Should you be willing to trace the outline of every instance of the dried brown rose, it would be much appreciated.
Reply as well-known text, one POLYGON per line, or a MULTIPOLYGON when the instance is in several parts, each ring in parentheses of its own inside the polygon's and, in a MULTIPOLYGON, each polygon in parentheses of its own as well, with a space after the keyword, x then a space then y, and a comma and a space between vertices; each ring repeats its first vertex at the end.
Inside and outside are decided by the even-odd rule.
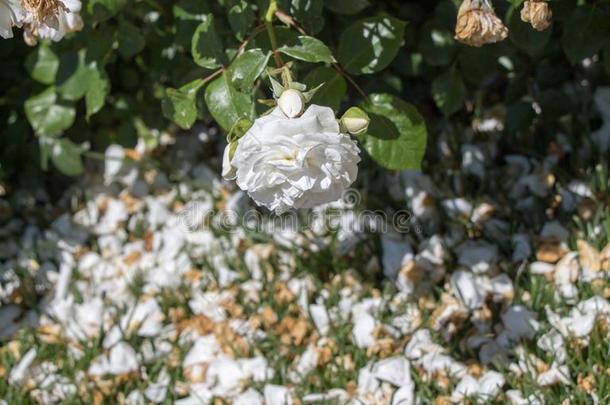
POLYGON ((545 30, 551 25, 552 19, 552 12, 546 0, 526 0, 521 11, 521 19, 525 22, 530 23, 535 30, 541 31, 545 30))
POLYGON ((457 22, 455 32, 455 39, 465 44, 473 46, 479 47, 485 44, 498 42, 504 40, 507 36, 508 30, 494 12, 487 0, 464 0, 459 8, 457 22))
POLYGON ((68 11, 67 7, 59 0, 21 0, 22 8, 31 15, 36 23, 43 23, 56 29, 58 25, 57 17, 60 11, 68 11))

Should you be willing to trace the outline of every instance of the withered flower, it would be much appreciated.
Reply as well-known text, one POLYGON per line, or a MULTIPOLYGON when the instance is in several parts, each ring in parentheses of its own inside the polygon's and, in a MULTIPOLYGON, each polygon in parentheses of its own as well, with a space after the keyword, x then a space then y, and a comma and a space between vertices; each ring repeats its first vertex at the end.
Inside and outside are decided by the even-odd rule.
POLYGON ((31 15, 35 23, 42 24, 46 24, 54 28, 57 28, 58 22, 57 16, 62 11, 67 11, 67 9, 63 2, 59 0, 21 0, 21 3, 24 10, 31 15))
POLYGON ((473 46, 479 47, 485 44, 498 42, 504 40, 507 36, 508 30, 494 12, 488 0, 464 0, 459 8, 457 22, 455 32, 455 39, 465 44, 473 46))
POLYGON ((541 31, 545 30, 551 25, 552 19, 552 12, 546 0, 526 0, 521 11, 521 19, 525 22, 530 23, 535 30, 541 31))

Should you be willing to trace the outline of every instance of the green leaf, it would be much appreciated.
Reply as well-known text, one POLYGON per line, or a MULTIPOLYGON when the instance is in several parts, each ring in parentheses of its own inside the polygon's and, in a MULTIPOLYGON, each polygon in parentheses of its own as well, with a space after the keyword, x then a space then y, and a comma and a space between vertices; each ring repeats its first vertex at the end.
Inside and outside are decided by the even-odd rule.
POLYGON ((52 136, 57 135, 73 125, 75 118, 75 111, 74 107, 57 103, 57 96, 55 87, 51 86, 41 93, 26 100, 25 105, 25 112, 28 119, 33 128, 38 135, 47 135, 52 136))
POLYGON ((26 67, 32 78, 44 84, 50 84, 54 83, 59 65, 59 59, 48 45, 43 42, 29 55, 26 61, 26 67))
POLYGON ((196 98, 198 91, 204 84, 203 79, 198 79, 183 86, 179 89, 170 88, 166 89, 166 94, 162 101, 162 109, 164 116, 177 124, 180 128, 185 129, 191 128, 197 118, 197 111, 196 98))
POLYGON ((127 4, 127 0, 90 0, 87 4, 87 13, 91 16, 94 23, 100 22, 108 19, 113 17, 127 4))
POLYGON ((593 5, 586 4, 575 8, 573 12, 564 26, 562 41, 563 47, 565 52, 571 61, 575 63, 593 55, 599 50, 607 38, 608 30, 607 19, 601 11, 593 5))
POLYGON ((226 56, 223 51, 222 43, 214 28, 214 15, 208 14, 203 22, 199 24, 194 33, 192 39, 191 49, 194 61, 200 66, 209 69, 214 69, 219 67, 226 63, 226 56))
POLYGON ((210 6, 204 2, 200 0, 179 0, 173 3, 172 12, 175 18, 181 20, 204 21, 206 16, 210 11, 210 6))
POLYGON ((278 7, 294 18, 304 28, 307 33, 316 34, 324 27, 324 19, 322 15, 323 12, 324 0, 278 0, 278 7))
POLYGON ((425 24, 421 31, 419 46, 418 48, 426 62, 434 66, 448 66, 454 59, 457 49, 456 43, 453 37, 453 33, 449 31, 433 22, 425 24))
POLYGON ((57 169, 69 176, 74 176, 83 173, 83 166, 81 158, 81 148, 68 139, 64 138, 56 139, 51 148, 51 160, 57 169))
POLYGON ((199 0, 182 0, 175 3, 172 7, 174 17, 175 32, 173 42, 187 49, 191 47, 193 34, 198 25, 203 21, 205 21, 207 14, 210 12, 208 4, 199 0))
POLYGON ((236 141, 245 135, 246 132, 252 127, 253 123, 250 119, 246 118, 241 118, 235 123, 227 135, 227 139, 229 143, 236 141))
POLYGON ((61 55, 56 81, 57 91, 64 99, 74 101, 84 97, 88 87, 89 74, 85 62, 85 54, 83 50, 79 52, 68 52, 61 55))
POLYGON ((369 0, 325 0, 324 4, 328 9, 337 14, 352 15, 356 14, 363 10, 370 5, 369 0))
POLYGON ((250 4, 246 0, 241 0, 238 4, 234 5, 229 11, 228 16, 229 23, 238 40, 243 41, 247 36, 256 19, 254 12, 250 4))
POLYGON ((86 50, 86 62, 89 63, 95 62, 101 65, 106 64, 112 55, 113 46, 115 42, 115 28, 107 24, 101 24, 93 30, 90 35, 86 50))
POLYGON ((119 22, 118 34, 119 52, 123 58, 128 59, 143 50, 145 46, 145 39, 139 28, 129 22, 121 19, 119 22))
POLYGON ((105 103, 105 99, 110 92, 110 82, 105 70, 93 63, 87 68, 88 74, 88 87, 85 94, 86 112, 86 118, 88 119, 102 109, 105 103))
POLYGON ((466 94, 466 87, 461 77, 456 69, 448 69, 434 80, 432 84, 432 94, 437 107, 446 115, 450 115, 458 111, 462 108, 466 94))
MULTIPOLYGON (((274 30, 276 35, 277 43, 283 46, 290 46, 295 45, 298 41, 298 33, 294 30, 289 27, 281 26, 277 26, 274 30)), ((268 33, 266 31, 262 31, 257 34, 253 39, 253 40, 248 43, 247 48, 250 49, 259 48, 266 52, 270 52, 273 50, 270 41, 268 33)))
POLYGON ((324 66, 320 66, 312 70, 303 80, 308 88, 314 88, 322 83, 323 85, 312 98, 311 102, 315 104, 329 106, 336 112, 339 110, 342 101, 347 89, 347 85, 345 79, 333 69, 324 66))
POLYGON ((367 112, 371 120, 367 134, 361 138, 364 147, 374 160, 382 166, 392 170, 407 169, 419 169, 426 148, 427 132, 424 120, 415 107, 394 96, 387 94, 372 94, 369 99, 362 104, 362 108, 367 112))
POLYGON ((213 118, 217 121, 220 126, 226 130, 230 130, 237 121, 242 118, 253 119, 254 111, 254 104, 252 98, 236 89, 232 84, 229 75, 225 72, 219 78, 215 80, 206 88, 205 95, 206 104, 213 118))
POLYGON ((323 62, 328 63, 334 63, 335 59, 330 50, 323 42, 315 38, 308 36, 298 36, 298 44, 291 46, 283 46, 278 49, 280 52, 287 55, 300 60, 313 63, 323 62))
POLYGON ((338 58, 345 69, 352 74, 369 74, 377 72, 388 66, 395 57, 403 42, 404 30, 407 23, 390 16, 379 16, 360 20, 349 26, 341 35, 338 52, 338 58))
POLYGON ((549 41, 552 33, 552 28, 549 28, 543 31, 537 31, 528 23, 522 21, 519 10, 514 8, 509 11, 508 22, 509 38, 516 46, 530 55, 534 56, 540 53, 545 47, 549 41))
POLYGON ((263 72, 268 63, 271 53, 264 54, 260 49, 251 49, 238 56, 231 64, 228 69, 233 84, 240 90, 248 90, 263 72))
POLYGON ((494 54, 491 49, 484 47, 461 46, 459 51, 458 60, 461 72, 465 81, 477 84, 481 84, 493 78, 497 74, 498 68, 497 55, 494 54))

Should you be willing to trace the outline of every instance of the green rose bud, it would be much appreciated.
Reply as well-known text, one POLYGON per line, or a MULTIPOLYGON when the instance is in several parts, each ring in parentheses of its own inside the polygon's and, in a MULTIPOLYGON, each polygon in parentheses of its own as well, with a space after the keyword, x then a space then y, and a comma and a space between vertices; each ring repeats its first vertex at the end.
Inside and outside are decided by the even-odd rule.
POLYGON ((340 121, 341 126, 344 130, 353 135, 360 135, 364 133, 368 130, 370 119, 368 115, 361 109, 357 107, 350 107, 345 113, 342 117, 340 121))

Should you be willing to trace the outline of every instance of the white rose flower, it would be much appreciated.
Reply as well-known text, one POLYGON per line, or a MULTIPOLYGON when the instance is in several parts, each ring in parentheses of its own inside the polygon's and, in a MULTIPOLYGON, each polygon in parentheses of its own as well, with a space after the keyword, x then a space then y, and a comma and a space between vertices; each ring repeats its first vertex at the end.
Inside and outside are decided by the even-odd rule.
POLYGON ((262 205, 279 214, 291 208, 311 208, 321 204, 339 200, 346 188, 353 183, 357 176, 360 151, 356 143, 347 134, 341 134, 332 108, 312 105, 300 117, 289 119, 278 107, 269 115, 257 119, 252 126, 240 140, 231 161, 225 156, 223 172, 235 176, 237 185, 249 194, 258 205, 262 205))
POLYGON ((24 18, 24 14, 19 2, 19 0, 0 0, 0 37, 5 39, 13 37, 12 28, 14 26, 20 27, 23 19, 24 18))

